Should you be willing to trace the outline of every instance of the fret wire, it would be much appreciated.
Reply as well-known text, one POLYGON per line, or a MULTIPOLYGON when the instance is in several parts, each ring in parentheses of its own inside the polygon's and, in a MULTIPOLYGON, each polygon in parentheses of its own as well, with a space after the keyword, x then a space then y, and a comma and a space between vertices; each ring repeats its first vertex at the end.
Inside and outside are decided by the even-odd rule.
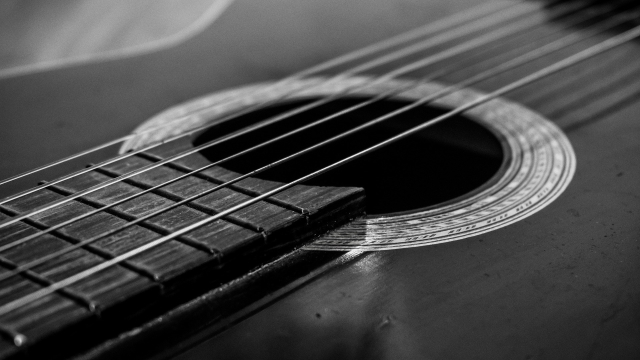
MULTIPOLYGON (((0 247, 1 252, 87 217, 99 212, 180 180, 187 177, 265 146, 312 127, 370 104, 400 93, 432 79, 446 75, 451 72, 460 71, 455 64, 451 64, 437 75, 433 74, 422 79, 416 84, 411 84, 400 89, 394 89, 351 107, 307 125, 215 162, 199 168, 173 179, 107 205, 39 232, 0 247)), ((130 227, 145 220, 170 210, 178 206, 259 173, 310 151, 322 145, 317 145, 258 169, 176 203, 128 223, 119 228, 111 230, 76 244, 71 248, 66 248, 24 265, 10 273, 0 276, 0 281, 10 277, 50 259, 130 227)), ((595 32, 588 36, 580 36, 576 33, 569 34, 543 46, 523 54, 507 62, 479 74, 462 82, 444 89, 425 99, 425 103, 454 92, 459 88, 473 84, 501 73, 583 40, 599 32, 595 32)), ((620 16, 613 21, 602 21, 611 23, 601 28, 599 24, 590 25, 585 31, 596 29, 601 33, 626 20, 620 16)), ((591 11, 591 18, 609 11, 603 8, 601 11, 591 11)), ((493 59, 489 58, 478 64, 489 63, 493 59)), ((334 137, 323 143, 325 146, 328 142, 338 139, 334 137)), ((589 20, 590 18, 581 18, 578 22, 589 20)), ((362 126, 352 132, 366 128, 362 126)))
POLYGON ((32 302, 61 288, 68 286, 109 267, 117 264, 152 248, 223 217, 260 201, 347 163, 378 149, 424 129, 498 97, 548 76, 630 41, 640 37, 640 25, 599 43, 513 82, 453 110, 359 152, 291 182, 270 191, 255 198, 232 207, 215 215, 192 224, 171 234, 162 237, 128 252, 118 256, 92 268, 85 270, 66 279, 55 283, 48 287, 39 290, 21 298, 0 306, 0 316, 5 314, 25 304, 32 302))
MULTIPOLYGON (((349 53, 345 54, 289 76, 273 84, 269 88, 260 90, 266 92, 292 81, 330 68, 386 49, 445 29, 475 18, 490 14, 495 15, 496 9, 503 8, 500 12, 517 4, 496 1, 474 7, 464 12, 409 31, 349 53)), ((0 186, 47 169, 109 147, 136 137, 171 125, 176 122, 184 120, 190 114, 187 113, 166 123, 115 139, 108 142, 24 172, 7 178, 0 181, 0 186)), ((215 106, 223 106, 229 103, 222 103, 215 106)), ((1 204, 11 200, 2 200, 1 204)))
MULTIPOLYGON (((217 140, 212 141, 176 155, 172 157, 120 176, 59 200, 34 209, 27 213, 0 222, 0 228, 7 226, 34 215, 71 201, 79 197, 93 192, 123 180, 160 166, 166 163, 171 162, 207 148, 214 146, 250 132, 255 131, 291 116, 310 109, 312 105, 319 106, 337 98, 341 95, 336 95, 325 98, 287 113, 287 117, 282 116, 270 119, 253 126, 226 136, 217 140)), ((31 193, 51 185, 56 184, 69 178, 70 177, 64 177, 44 184, 31 190, 29 193, 31 193)), ((166 142, 174 140, 200 130, 200 127, 165 141, 166 142)), ((433 46, 437 42, 426 40, 425 45, 433 46)), ((82 170, 83 174, 100 166, 96 166, 82 170)), ((339 80, 342 75, 339 75, 329 80, 329 82, 339 80)), ((438 41, 445 41, 445 38, 438 38, 438 41)), ((126 154, 130 156, 141 151, 126 154)), ((231 117, 238 116, 235 112, 231 117)), ((207 124, 201 128, 209 127, 207 124)), ((446 41, 451 40, 447 36, 446 41)), ((4 200, 1 204, 9 200, 4 200)), ((526 22, 527 25, 533 25, 526 22)), ((518 28, 517 24, 514 28, 518 28)), ((327 84, 326 80, 323 84, 327 84)), ((361 87, 355 89, 361 89, 361 87)))

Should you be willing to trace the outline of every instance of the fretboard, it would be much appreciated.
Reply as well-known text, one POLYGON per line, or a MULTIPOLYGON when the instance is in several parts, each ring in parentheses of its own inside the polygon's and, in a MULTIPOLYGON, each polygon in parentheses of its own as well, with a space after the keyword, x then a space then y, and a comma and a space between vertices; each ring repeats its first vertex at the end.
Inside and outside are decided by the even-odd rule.
MULTIPOLYGON (((0 343, 0 356, 13 354, 26 347, 47 348, 47 343, 84 339, 96 341, 109 332, 121 331, 123 326, 158 314, 197 295, 231 280, 291 250, 310 239, 362 214, 364 205, 364 190, 357 188, 296 186, 150 249, 21 306, 0 316, 0 330, 4 336, 0 343), (16 341, 25 343, 18 348, 16 341)), ((252 178, 242 180, 115 232, 128 223, 219 185, 240 175, 220 167, 212 167, 63 226, 58 225, 168 181, 207 164, 208 160, 197 153, 118 182, 0 229, 0 247, 9 247, 0 257, 0 307, 83 272, 187 226, 278 187, 280 183, 252 178), (42 231, 49 232, 15 246, 10 244, 42 231), (35 266, 28 266, 44 257, 62 253, 35 266), (9 274, 17 268, 20 274, 9 274)), ((191 146, 188 142, 174 142, 49 186, 1 206, 0 221, 25 214, 44 205, 60 201, 69 196, 171 156, 191 146)))

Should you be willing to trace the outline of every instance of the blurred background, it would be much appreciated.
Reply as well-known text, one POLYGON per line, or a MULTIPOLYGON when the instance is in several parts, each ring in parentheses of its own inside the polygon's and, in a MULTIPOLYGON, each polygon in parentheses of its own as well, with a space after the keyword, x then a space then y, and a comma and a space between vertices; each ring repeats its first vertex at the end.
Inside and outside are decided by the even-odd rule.
POLYGON ((97 54, 102 54, 135 47, 171 37, 186 31, 199 21, 213 20, 208 11, 221 0, 67 0, 1 0, 0 5, 0 70, 31 65, 55 62, 66 59, 84 58, 97 54))

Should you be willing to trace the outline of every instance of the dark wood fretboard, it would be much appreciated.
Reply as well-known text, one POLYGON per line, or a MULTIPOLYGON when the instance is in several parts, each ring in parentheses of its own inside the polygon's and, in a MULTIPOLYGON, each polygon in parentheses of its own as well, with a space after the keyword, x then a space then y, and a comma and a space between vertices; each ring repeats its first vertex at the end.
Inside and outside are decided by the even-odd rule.
MULTIPOLYGON (((46 349, 70 340, 91 342, 161 313, 208 290, 231 280, 289 251, 319 234, 362 214, 364 207, 364 190, 356 188, 296 186, 169 241, 57 291, 0 317, 0 331, 5 335, 0 341, 0 356, 18 353, 25 348, 46 349), (27 341, 18 348, 12 343, 21 334, 27 341)), ((120 255, 179 229, 278 187, 281 183, 247 178, 62 255, 0 282, 0 306, 120 255)), ((145 215, 212 188, 239 175, 220 167, 212 167, 26 242, 0 254, 0 276, 20 266, 124 225, 145 215)), ((201 154, 194 154, 177 161, 163 165, 0 229, 0 247, 175 178, 209 163, 201 154)), ((174 142, 154 149, 50 186, 0 206, 0 221, 16 216, 181 152, 191 146, 188 142, 174 142)))

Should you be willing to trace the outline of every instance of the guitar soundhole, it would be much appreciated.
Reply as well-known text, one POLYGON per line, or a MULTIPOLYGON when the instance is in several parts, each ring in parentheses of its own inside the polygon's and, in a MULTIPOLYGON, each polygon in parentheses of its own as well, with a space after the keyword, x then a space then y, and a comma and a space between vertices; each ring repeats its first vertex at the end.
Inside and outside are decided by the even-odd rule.
MULTIPOLYGON (((366 188, 368 214, 385 214, 410 211, 438 205, 475 192, 495 181, 503 163, 504 154, 501 142, 494 133, 476 122, 460 115, 438 124, 308 181, 306 185, 331 186, 354 186, 366 188)), ((257 177, 268 180, 287 182, 294 180, 442 114, 448 110, 435 107, 424 106, 404 113, 389 120, 320 148, 262 173, 257 177)), ((407 105, 409 102, 398 100, 386 100, 371 104, 325 123, 225 163, 224 168, 242 173, 246 173, 407 105)), ((254 134, 242 136, 230 142, 204 150, 202 154, 210 160, 214 161, 360 103, 366 98, 348 98, 331 102, 263 129, 254 134)), ((314 101, 315 99, 280 104, 260 110, 214 127, 196 137, 194 145, 199 145, 225 134, 314 101)))

